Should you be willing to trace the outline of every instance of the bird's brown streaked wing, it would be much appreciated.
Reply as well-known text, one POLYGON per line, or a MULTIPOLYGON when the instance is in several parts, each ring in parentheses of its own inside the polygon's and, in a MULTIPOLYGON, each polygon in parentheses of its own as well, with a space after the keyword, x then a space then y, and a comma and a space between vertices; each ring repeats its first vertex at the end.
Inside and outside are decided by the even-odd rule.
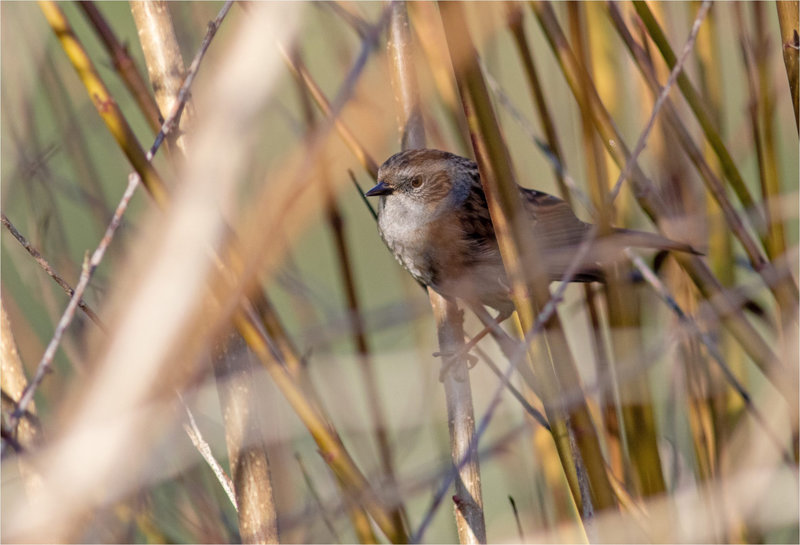
POLYGON ((580 220, 566 202, 554 196, 538 191, 520 187, 520 192, 525 207, 534 222, 534 228, 538 244, 544 249, 574 247, 580 243, 590 229, 590 225, 580 220))
MULTIPOLYGON (((526 207, 534 219, 537 239, 543 247, 557 250, 564 249, 578 245, 591 229, 591 225, 580 220, 566 202, 554 196, 535 190, 520 188, 526 207)), ((617 250, 628 247, 652 248, 704 255, 688 244, 675 241, 656 233, 619 228, 614 228, 611 236, 603 237, 603 246, 606 251, 617 250)))

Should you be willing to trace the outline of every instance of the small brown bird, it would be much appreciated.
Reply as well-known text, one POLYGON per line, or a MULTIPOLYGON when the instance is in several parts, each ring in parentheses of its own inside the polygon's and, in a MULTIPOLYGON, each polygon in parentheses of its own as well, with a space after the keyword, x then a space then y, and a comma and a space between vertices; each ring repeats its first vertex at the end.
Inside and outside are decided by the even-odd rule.
MULTIPOLYGON (((397 153, 386 160, 378 170, 378 184, 367 192, 366 196, 380 196, 378 214, 379 233, 398 261, 419 281, 446 297, 463 299, 469 306, 478 303, 495 308, 503 315, 510 315, 514 308, 509 295, 510 290, 476 163, 451 153, 432 149, 417 149, 397 153)), ((559 280, 571 262, 579 245, 593 226, 578 219, 566 201, 542 192, 519 187, 520 196, 528 215, 546 271, 551 281, 559 280)), ((696 253, 690 246, 650 233, 616 228, 591 254, 572 280, 580 282, 602 281, 601 263, 613 247, 617 250, 630 246, 696 253)))

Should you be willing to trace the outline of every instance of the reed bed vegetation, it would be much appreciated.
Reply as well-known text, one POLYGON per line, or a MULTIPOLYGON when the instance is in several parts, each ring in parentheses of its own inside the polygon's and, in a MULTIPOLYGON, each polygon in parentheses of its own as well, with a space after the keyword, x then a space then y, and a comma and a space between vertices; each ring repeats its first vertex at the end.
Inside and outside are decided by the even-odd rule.
POLYGON ((148 2, 0 3, 2 280, 0 323, 2 370, 2 542, 455 542, 797 542, 800 537, 798 330, 798 50, 798 2, 250 2, 148 2), (477 161, 517 312, 498 327, 488 312, 420 285, 395 262, 376 231, 376 202, 363 193, 377 183, 378 165, 397 151, 425 147, 446 150, 477 161), (593 227, 559 282, 548 282, 536 240, 524 220, 517 184, 559 196, 593 227), (693 246, 697 253, 625 249, 624 258, 603 264, 604 283, 573 283, 582 254, 614 226, 650 231, 693 246))

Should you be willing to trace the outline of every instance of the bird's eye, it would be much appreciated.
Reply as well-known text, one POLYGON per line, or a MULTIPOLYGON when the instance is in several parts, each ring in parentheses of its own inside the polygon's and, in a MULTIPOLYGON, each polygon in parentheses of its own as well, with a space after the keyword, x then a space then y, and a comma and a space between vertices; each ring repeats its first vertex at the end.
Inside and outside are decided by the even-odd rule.
POLYGON ((422 186, 423 181, 421 176, 416 176, 411 180, 411 184, 412 188, 416 189, 422 186))

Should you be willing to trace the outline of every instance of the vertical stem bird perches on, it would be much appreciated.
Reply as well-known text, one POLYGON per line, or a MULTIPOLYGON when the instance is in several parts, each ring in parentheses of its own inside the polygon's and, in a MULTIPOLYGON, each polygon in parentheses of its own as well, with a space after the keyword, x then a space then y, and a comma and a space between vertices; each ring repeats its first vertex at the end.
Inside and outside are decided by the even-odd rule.
MULTIPOLYGON (((456 493, 454 497, 456 522, 460 543, 486 543, 486 533, 477 446, 472 442, 475 420, 467 363, 464 353, 463 313, 453 301, 449 301, 429 288, 428 292, 436 324, 443 369, 447 369, 442 378, 446 398, 451 449, 451 457, 458 475, 455 481, 456 493)), ((392 85, 397 101, 402 150, 424 148, 426 139, 414 62, 415 60, 406 3, 399 0, 393 0, 391 4, 390 33, 388 48, 392 70, 392 85)))

